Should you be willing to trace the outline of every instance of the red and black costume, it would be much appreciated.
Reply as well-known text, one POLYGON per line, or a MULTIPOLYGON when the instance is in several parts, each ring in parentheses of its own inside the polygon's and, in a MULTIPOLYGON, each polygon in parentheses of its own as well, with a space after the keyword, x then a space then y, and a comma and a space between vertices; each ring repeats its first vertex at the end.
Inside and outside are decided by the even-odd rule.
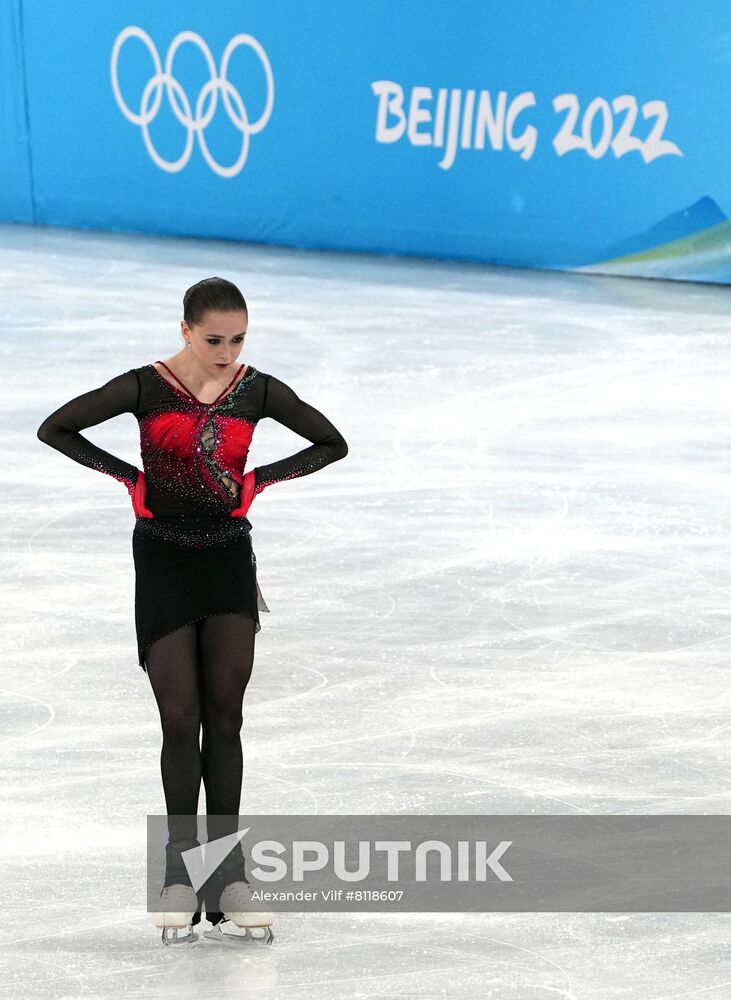
POLYGON ((156 640, 182 626, 214 614, 243 613, 254 618, 259 631, 258 610, 267 610, 256 581, 256 561, 250 541, 251 524, 245 515, 252 498, 272 484, 314 472, 348 454, 344 437, 323 414, 299 398, 285 382, 243 363, 229 384, 211 404, 199 401, 161 361, 165 376, 152 364, 124 372, 100 387, 76 397, 50 414, 38 429, 38 438, 75 460, 123 482, 132 498, 136 515, 133 544, 136 578, 135 606, 139 662, 144 671, 146 650, 156 640), (127 411, 138 419, 143 472, 92 443, 79 432, 127 411), (258 422, 268 416, 312 442, 310 446, 286 458, 245 472, 248 450, 258 422))

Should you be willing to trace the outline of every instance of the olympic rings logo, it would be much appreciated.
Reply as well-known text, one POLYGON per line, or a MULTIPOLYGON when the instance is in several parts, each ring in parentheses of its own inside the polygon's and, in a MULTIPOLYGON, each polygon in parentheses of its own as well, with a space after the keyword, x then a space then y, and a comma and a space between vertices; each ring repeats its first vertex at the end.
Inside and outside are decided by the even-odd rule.
POLYGON ((205 41, 194 31, 182 31, 173 40, 167 53, 163 72, 158 51, 149 35, 138 26, 129 26, 122 31, 115 40, 111 56, 111 81, 116 101, 126 118, 141 128, 148 153, 157 166, 169 172, 178 172, 188 164, 196 136, 205 160, 213 171, 223 177, 235 177, 244 166, 248 155, 250 135, 260 132, 266 125, 271 115, 274 97, 273 73, 267 55, 258 41, 248 34, 238 34, 229 41, 222 56, 220 73, 205 41), (250 46, 260 59, 267 81, 267 98, 264 110, 257 121, 250 123, 243 99, 238 91, 227 78, 228 65, 234 50, 243 45, 250 46), (138 113, 129 108, 120 91, 118 76, 118 63, 121 49, 127 40, 134 37, 140 39, 149 51, 155 71, 143 90, 138 113), (242 148, 236 162, 230 166, 221 165, 212 156, 205 140, 204 131, 215 115, 219 91, 230 121, 242 134, 242 148), (163 85, 175 117, 187 131, 186 145, 180 157, 172 162, 162 158, 154 147, 148 125, 156 117, 162 100, 163 85), (186 42, 192 43, 200 49, 207 63, 210 79, 199 91, 193 116, 187 93, 173 75, 173 62, 178 49, 186 42), (204 114, 203 108, 210 94, 210 101, 204 114))

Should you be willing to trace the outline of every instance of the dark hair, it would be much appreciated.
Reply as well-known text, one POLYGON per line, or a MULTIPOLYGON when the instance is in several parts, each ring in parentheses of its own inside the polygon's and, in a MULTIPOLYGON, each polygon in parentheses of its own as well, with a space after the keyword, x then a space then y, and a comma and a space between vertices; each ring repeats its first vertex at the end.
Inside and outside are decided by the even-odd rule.
POLYGON ((236 285, 224 278, 218 277, 209 277, 198 282, 187 289, 183 298, 184 320, 190 326, 197 325, 201 323, 206 312, 210 310, 225 311, 235 311, 244 310, 248 313, 247 305, 243 295, 236 285))

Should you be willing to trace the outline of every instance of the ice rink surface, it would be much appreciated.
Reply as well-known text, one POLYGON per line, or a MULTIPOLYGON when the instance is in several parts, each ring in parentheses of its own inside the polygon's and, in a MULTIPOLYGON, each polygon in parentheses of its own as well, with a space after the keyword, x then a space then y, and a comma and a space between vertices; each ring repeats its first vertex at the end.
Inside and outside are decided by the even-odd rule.
MULTIPOLYGON (((727 288, 203 241, 2 225, 0 231, 3 320, 3 492, 2 846, 5 925, 0 945, 0 997, 20 998, 256 997, 260 1000, 389 998, 719 1000, 731 996, 731 915, 694 913, 279 914, 274 945, 236 954, 203 940, 191 949, 164 949, 145 905, 146 815, 163 812, 159 716, 147 678, 136 662, 131 503, 121 483, 70 461, 35 438, 40 421, 60 404, 132 367, 167 358, 181 348, 182 292, 204 276, 221 275, 237 283, 249 302, 250 324, 242 359, 284 380, 333 421, 349 443, 349 456, 314 475, 276 485, 257 498, 249 513, 261 587, 267 603, 244 707, 242 813, 631 814, 728 814, 731 801, 730 593, 731 296, 727 288)), ((137 420, 127 414, 84 432, 92 441, 139 466, 137 420)), ((268 419, 257 427, 248 468, 303 448, 303 440, 268 419)))

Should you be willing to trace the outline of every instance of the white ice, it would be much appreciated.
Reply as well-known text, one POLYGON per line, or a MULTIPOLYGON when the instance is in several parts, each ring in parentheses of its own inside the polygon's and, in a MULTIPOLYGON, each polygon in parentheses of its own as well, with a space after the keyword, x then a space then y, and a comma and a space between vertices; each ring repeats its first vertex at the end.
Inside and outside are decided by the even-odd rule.
MULTIPOLYGON (((5 225, 0 227, 3 318, 2 555, 4 627, 2 681, 2 844, 3 932, 0 942, 0 996, 59 1000, 81 997, 429 998, 715 1000, 731 996, 728 914, 691 913, 280 914, 275 945, 242 955, 202 943, 182 954, 163 948, 145 905, 146 815, 163 813, 159 717, 148 680, 137 664, 133 617, 132 510, 124 486, 45 447, 34 435, 41 420, 64 401, 128 369, 174 354, 180 347, 181 296, 190 283, 217 273, 236 281, 250 302, 250 327, 243 359, 281 378, 331 419, 349 441, 349 456, 317 474, 269 488, 250 509, 260 584, 267 603, 244 707, 242 813, 727 814, 731 805, 731 691, 728 674, 731 629, 729 291, 723 287, 494 268, 460 263, 5 225)), ((137 422, 129 414, 84 432, 94 442, 139 465, 137 422)), ((250 467, 303 448, 302 439, 266 420, 255 434, 250 467)))

